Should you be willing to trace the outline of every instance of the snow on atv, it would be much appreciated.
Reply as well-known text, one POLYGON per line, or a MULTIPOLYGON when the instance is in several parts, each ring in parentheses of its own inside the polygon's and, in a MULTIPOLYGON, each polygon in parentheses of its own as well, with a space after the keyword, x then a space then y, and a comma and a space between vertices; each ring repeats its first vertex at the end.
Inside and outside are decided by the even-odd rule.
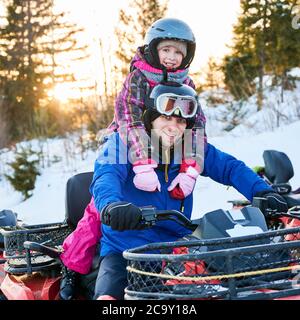
MULTIPOLYGON (((178 211, 157 211, 153 208, 143 208, 144 217, 141 223, 147 228, 162 219, 172 219, 195 232, 187 239, 170 243, 155 243, 123 252, 128 262, 129 281, 125 296, 126 299, 272 299, 300 299, 300 287, 297 281, 297 272, 300 266, 300 228, 286 228, 269 231, 263 214, 259 208, 249 206, 240 210, 217 210, 206 214, 198 221, 191 221, 178 211)), ((65 221, 58 223, 24 226, 2 226, 1 231, 4 241, 0 267, 0 282, 1 298, 11 300, 58 300, 60 279, 61 263, 59 257, 63 240, 75 228, 91 198, 88 190, 92 177, 92 172, 76 174, 68 180, 66 191, 66 214, 65 221)), ((99 266, 99 256, 95 256, 91 272, 86 275, 81 275, 78 284, 78 299, 92 299, 99 266)), ((300 220, 299 211, 290 210, 286 218, 300 220)), ((277 219, 282 213, 274 213, 277 219)))

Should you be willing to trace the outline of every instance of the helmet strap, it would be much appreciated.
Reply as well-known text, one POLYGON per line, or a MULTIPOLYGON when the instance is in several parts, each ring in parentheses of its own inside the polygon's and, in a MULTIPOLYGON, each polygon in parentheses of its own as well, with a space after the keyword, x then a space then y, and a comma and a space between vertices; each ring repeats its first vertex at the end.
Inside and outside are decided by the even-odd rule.
POLYGON ((162 65, 163 77, 163 82, 168 82, 168 72, 166 67, 162 65))

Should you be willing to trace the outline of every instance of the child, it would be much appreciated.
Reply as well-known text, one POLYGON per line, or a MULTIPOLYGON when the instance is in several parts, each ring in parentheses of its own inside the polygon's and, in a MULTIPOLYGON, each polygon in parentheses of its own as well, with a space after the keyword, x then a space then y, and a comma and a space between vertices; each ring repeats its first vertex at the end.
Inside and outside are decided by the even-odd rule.
MULTIPOLYGON (((145 45, 138 48, 137 52, 131 63, 131 71, 127 77, 121 91, 116 100, 114 120, 110 128, 120 133, 121 139, 127 143, 130 149, 130 160, 133 165, 135 174, 134 181, 136 188, 146 191, 152 192, 160 189, 160 185, 156 174, 154 170, 157 166, 156 160, 149 158, 149 138, 146 133, 144 125, 142 121, 142 116, 145 109, 145 97, 148 96, 153 87, 159 83, 165 81, 172 81, 188 85, 194 88, 194 84, 188 75, 188 69, 194 57, 196 45, 194 34, 188 25, 181 20, 169 18, 165 18, 154 22, 147 32, 145 38, 145 45)), ((187 174, 189 167, 193 167, 200 174, 203 166, 202 162, 204 145, 200 139, 196 140, 196 132, 203 132, 205 125, 205 118, 199 105, 193 130, 192 150, 184 154, 180 172, 174 181, 170 194, 173 198, 182 200, 192 192, 196 179, 192 178, 187 174), (199 148, 200 144, 203 148, 199 148)))
MULTIPOLYGON (((142 118, 145 108, 145 101, 154 86, 161 82, 171 81, 187 85, 194 88, 194 84, 188 75, 188 69, 194 57, 196 44, 193 32, 186 23, 177 19, 165 18, 154 22, 146 33, 144 46, 138 48, 136 54, 131 63, 130 72, 126 78, 122 89, 116 100, 114 120, 109 129, 113 131, 118 131, 122 140, 130 148, 130 160, 133 165, 134 176, 133 181, 135 187, 141 190, 151 192, 160 191, 160 182, 154 169, 157 168, 157 162, 149 156, 151 149, 149 141, 142 118)), ((82 242, 86 239, 80 236, 85 223, 89 219, 85 218, 80 224, 80 228, 72 233, 64 244, 64 252, 60 257, 65 266, 61 283, 60 298, 65 299, 72 299, 74 292, 76 274, 73 272, 85 273, 92 261, 92 255, 88 259, 85 251, 78 252, 78 241, 72 241, 77 238, 82 242), (74 261, 80 265, 80 259, 85 267, 74 267, 74 261)), ((201 146, 201 141, 197 140, 195 132, 192 142, 194 148, 183 156, 181 163, 181 168, 169 187, 170 197, 182 200, 193 192, 197 177, 201 173, 203 166, 201 162, 203 153, 196 148, 196 143, 201 146)), ((193 126, 189 127, 194 132, 204 131, 205 118, 199 105, 193 126)), ((99 242, 99 233, 89 237, 89 242, 81 243, 82 248, 94 247, 99 242)), ((84 215, 92 214, 98 214, 95 208, 84 215)))

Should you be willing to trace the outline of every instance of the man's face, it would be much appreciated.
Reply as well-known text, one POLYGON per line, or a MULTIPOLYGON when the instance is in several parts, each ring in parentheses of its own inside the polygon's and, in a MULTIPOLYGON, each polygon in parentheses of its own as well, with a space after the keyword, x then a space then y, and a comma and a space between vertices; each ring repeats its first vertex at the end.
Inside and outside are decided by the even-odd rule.
POLYGON ((167 148, 169 148, 173 146, 179 139, 181 139, 187 126, 186 119, 178 117, 161 115, 161 116, 156 119, 152 122, 152 133, 154 133, 156 137, 160 137, 162 141, 162 145, 167 148))

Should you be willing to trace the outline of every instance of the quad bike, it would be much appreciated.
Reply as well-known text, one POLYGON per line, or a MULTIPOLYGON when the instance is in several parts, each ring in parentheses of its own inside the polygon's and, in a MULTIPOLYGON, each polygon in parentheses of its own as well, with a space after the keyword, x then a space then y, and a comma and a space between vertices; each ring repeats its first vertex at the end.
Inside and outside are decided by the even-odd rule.
MULTIPOLYGON (((125 300, 182 300, 191 299, 210 300, 214 299, 231 300, 255 300, 259 299, 300 300, 300 283, 299 279, 300 265, 300 227, 269 231, 264 216, 259 208, 249 206, 241 209, 228 211, 218 210, 207 213, 197 221, 190 221, 179 212, 170 210, 162 211, 157 211, 153 208, 147 209, 143 223, 152 225, 161 220, 170 219, 194 231, 192 235, 181 241, 162 243, 153 243, 125 251, 123 255, 128 261, 128 286, 125 290, 125 300)), ((285 218, 300 220, 300 209, 283 213, 269 212, 271 220, 285 218)))
MULTIPOLYGON (((144 281, 140 281, 145 276, 134 272, 129 272, 129 286, 126 290, 126 297, 132 299, 174 298, 174 289, 170 295, 165 295, 165 288, 190 288, 189 291, 178 293, 175 298, 190 299, 208 299, 212 298, 229 299, 241 298, 240 292, 246 282, 248 291, 254 289, 260 290, 261 295, 254 298, 266 298, 287 297, 291 299, 300 299, 300 293, 299 288, 291 288, 295 283, 293 272, 299 267, 299 256, 300 242, 298 236, 300 232, 300 228, 285 229, 285 225, 281 225, 282 230, 268 231, 263 214, 258 208, 247 207, 234 212, 236 216, 247 216, 247 219, 231 220, 231 229, 236 231, 246 223, 247 227, 252 227, 252 232, 264 231, 256 235, 248 235, 244 237, 224 233, 219 225, 219 233, 215 233, 208 230, 216 230, 214 224, 218 221, 224 221, 225 216, 231 216, 228 211, 218 210, 224 218, 214 219, 213 223, 206 223, 210 216, 217 217, 215 212, 207 213, 201 220, 191 221, 180 213, 171 211, 157 212, 153 209, 147 208, 142 209, 145 216, 142 222, 146 227, 155 223, 156 219, 174 219, 194 231, 193 238, 174 243, 154 244, 146 246, 142 254, 147 254, 147 259, 140 262, 140 249, 125 252, 124 255, 133 270, 140 266, 145 272, 149 272, 149 268, 156 271, 155 280, 151 276, 144 281), (211 286, 211 282, 218 282, 218 286, 224 288, 222 294, 215 295, 215 287, 202 294, 195 292, 195 288, 211 286), (156 276, 163 271, 173 277, 162 282, 161 278, 156 276), (248 256, 256 256, 255 252, 259 253, 257 259, 248 265, 242 260, 248 261, 248 256), (246 273, 242 278, 238 275, 238 281, 233 277, 238 273, 246 273), (133 286, 141 283, 145 284, 143 288, 137 288, 133 286), (271 275, 266 274, 268 267, 272 265, 271 275), (262 257, 270 257, 265 263, 261 263, 262 257), (152 283, 156 289, 160 287, 163 291, 154 292, 152 283), (207 279, 198 279, 204 275, 214 277, 207 279), (152 261, 145 261, 154 258, 158 258, 158 262, 152 261), (195 279, 181 278, 182 274, 195 279), (258 276, 251 276, 252 272, 257 272, 258 276), (259 273, 261 268, 264 272, 262 277, 259 273), (158 250, 164 252, 157 255, 158 250), (147 253, 153 251, 152 256, 147 253), (146 290, 147 296, 142 294, 146 290), (156 268, 152 268, 154 262, 156 268), (268 296, 264 291, 268 290, 268 296), (230 260, 235 262, 230 264, 230 260)), ((70 178, 66 187, 66 212, 65 221, 57 223, 38 225, 1 227, 1 233, 4 239, 4 247, 0 259, 0 289, 1 299, 16 300, 59 300, 59 287, 61 276, 61 264, 59 257, 63 240, 75 228, 91 198, 88 190, 93 174, 89 172, 79 174, 70 178)), ((99 257, 96 255, 90 274, 80 276, 78 284, 79 299, 92 299, 94 286, 99 266, 99 257)), ((274 220, 283 218, 299 220, 299 215, 297 209, 286 214, 273 213, 274 220)), ((246 297, 252 297, 247 293, 246 297)))
MULTIPOLYGON (((17 300, 55 300, 60 299, 58 295, 61 276, 61 264, 59 257, 61 250, 61 246, 66 236, 72 232, 83 215, 85 209, 91 198, 88 189, 92 179, 93 172, 89 172, 76 175, 70 178, 67 183, 66 190, 66 209, 65 220, 62 222, 46 224, 25 226, 21 224, 12 225, 0 228, 1 234, 3 238, 2 249, 0 253, 0 299, 17 300), (31 250, 27 243, 40 247, 44 250, 42 253, 31 250)), ((79 286, 83 282, 82 297, 85 298, 85 293, 89 299, 87 291, 89 286, 90 277, 95 278, 93 273, 80 277, 79 286)), ((97 260, 95 257, 95 266, 92 267, 97 269, 97 260)))

